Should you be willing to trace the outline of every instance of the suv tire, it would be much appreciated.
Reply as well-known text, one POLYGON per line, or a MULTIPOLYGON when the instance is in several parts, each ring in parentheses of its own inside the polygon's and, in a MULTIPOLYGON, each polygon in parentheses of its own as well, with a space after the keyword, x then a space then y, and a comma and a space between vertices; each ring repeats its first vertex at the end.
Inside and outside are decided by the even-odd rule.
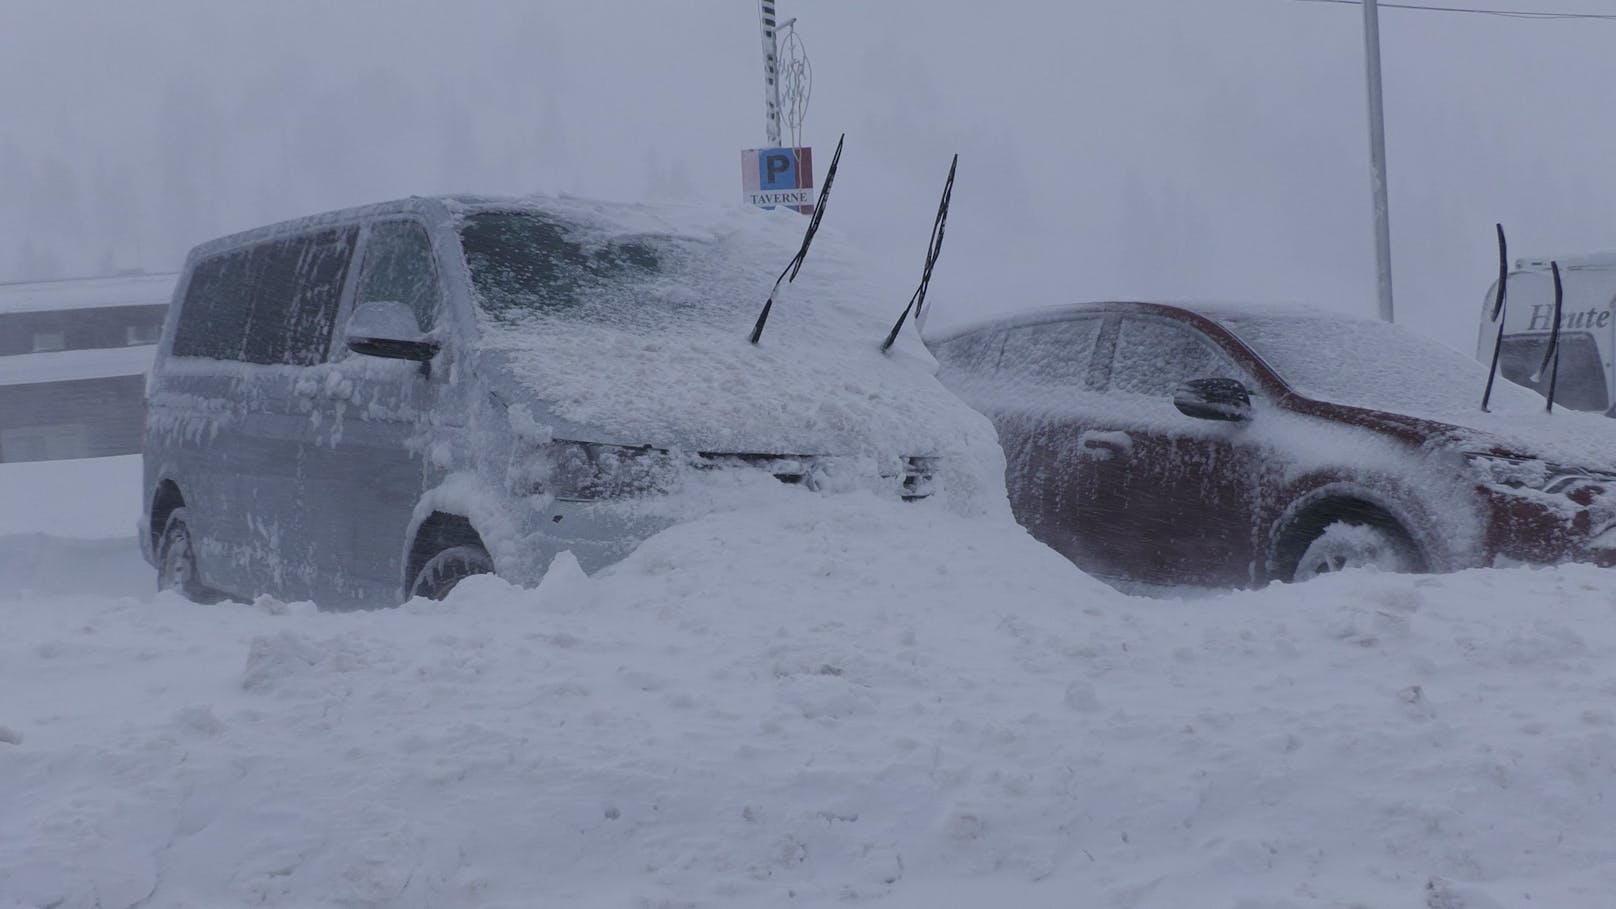
POLYGON ((1310 580, 1320 575, 1353 568, 1372 567, 1382 571, 1404 573, 1418 570, 1420 561, 1413 546, 1399 528, 1335 521, 1324 527, 1307 545, 1292 572, 1291 581, 1296 582, 1310 580))

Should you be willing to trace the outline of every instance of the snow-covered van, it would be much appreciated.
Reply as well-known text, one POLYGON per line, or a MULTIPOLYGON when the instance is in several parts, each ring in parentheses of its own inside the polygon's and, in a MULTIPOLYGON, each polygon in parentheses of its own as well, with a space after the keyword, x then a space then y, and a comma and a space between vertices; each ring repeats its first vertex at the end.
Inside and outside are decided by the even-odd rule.
POLYGON ((1561 271, 1563 295, 1557 378, 1553 370, 1540 370, 1554 322, 1554 293, 1550 259, 1518 259, 1507 277, 1507 299, 1501 344, 1497 323, 1491 319, 1497 296, 1497 282, 1489 288, 1484 304, 1477 353, 1482 362, 1490 362, 1497 344, 1500 375, 1545 395, 1554 376, 1554 404, 1572 409, 1611 414, 1616 403, 1616 371, 1611 367, 1616 356, 1616 252, 1554 259, 1561 271))
POLYGON ((802 242, 803 218, 748 209, 607 205, 575 199, 415 198, 319 215, 215 240, 193 249, 178 283, 148 385, 143 546, 163 585, 198 599, 268 595, 340 608, 394 604, 410 596, 439 597, 468 575, 492 571, 516 583, 535 583, 564 550, 588 572, 622 557, 649 535, 687 515, 731 502, 853 488, 971 513, 1003 503, 1002 459, 990 424, 937 384, 934 361, 914 336, 883 354, 880 342, 907 292, 875 280, 856 249, 823 236, 756 344, 747 335, 775 277, 802 242))

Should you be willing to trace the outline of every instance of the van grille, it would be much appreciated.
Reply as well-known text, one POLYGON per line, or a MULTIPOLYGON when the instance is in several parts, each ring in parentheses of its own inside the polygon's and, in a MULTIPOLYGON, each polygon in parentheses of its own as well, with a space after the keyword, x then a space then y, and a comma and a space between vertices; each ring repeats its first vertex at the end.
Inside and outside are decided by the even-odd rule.
MULTIPOLYGON (((750 453, 720 453, 702 452, 694 460, 694 467, 703 470, 743 467, 749 469, 767 471, 782 483, 818 489, 827 470, 829 459, 818 456, 785 455, 750 453)), ((913 501, 929 497, 934 492, 936 459, 927 457, 904 457, 898 472, 882 474, 883 478, 894 483, 905 501, 913 501)))

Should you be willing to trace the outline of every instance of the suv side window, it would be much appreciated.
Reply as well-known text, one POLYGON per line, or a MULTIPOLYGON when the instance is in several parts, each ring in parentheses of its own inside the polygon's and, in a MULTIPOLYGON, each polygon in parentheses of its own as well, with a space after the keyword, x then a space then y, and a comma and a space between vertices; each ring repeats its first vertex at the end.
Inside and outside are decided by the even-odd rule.
POLYGON ((245 361, 263 364, 315 365, 325 359, 358 228, 349 227, 278 239, 253 248, 253 304, 240 357, 245 361))
POLYGON ((998 362, 997 378, 1001 381, 1050 388, 1080 389, 1087 387, 1094 351, 1104 320, 1103 316, 1095 315, 1013 328, 1005 332, 1002 352, 998 362))
POLYGON ((1001 332, 989 329, 974 332, 954 338, 937 346, 934 352, 942 369, 960 373, 963 378, 978 378, 991 377, 997 368, 1003 336, 1001 332))
POLYGON ((440 299, 440 293, 430 238, 422 226, 412 221, 389 221, 373 224, 368 235, 355 298, 355 307, 368 302, 385 301, 401 302, 413 309, 421 332, 429 332, 435 323, 440 299))
POLYGON ((1159 397, 1171 395, 1179 383, 1192 379, 1216 377, 1235 378, 1250 384, 1239 368, 1207 338, 1191 328, 1163 319, 1144 317, 1127 317, 1122 320, 1110 380, 1111 390, 1159 397))

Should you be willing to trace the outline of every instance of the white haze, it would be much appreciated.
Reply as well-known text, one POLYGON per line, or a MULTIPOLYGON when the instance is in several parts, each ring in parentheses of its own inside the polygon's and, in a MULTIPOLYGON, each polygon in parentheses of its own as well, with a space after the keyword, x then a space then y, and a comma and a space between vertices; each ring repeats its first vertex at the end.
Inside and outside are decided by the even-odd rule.
MULTIPOLYGON (((739 148, 764 144, 756 3, 733 2, 281 2, 8 0, 0 14, 0 281, 176 267, 187 247, 211 236, 298 214, 414 193, 551 191, 603 197, 739 201, 739 148)), ((849 138, 826 224, 885 251, 917 274, 949 154, 962 156, 947 246, 932 289, 940 323, 1069 299, 1102 297, 1300 300, 1340 311, 1374 312, 1360 10, 1352 6, 1279 0, 975 3, 959 0, 780 0, 783 17, 797 16, 816 75, 805 135, 823 169, 839 131, 849 138)), ((1492 222, 1504 221, 1522 254, 1616 248, 1616 131, 1602 122, 1616 74, 1616 22, 1546 22, 1383 9, 1382 18, 1393 240, 1399 321, 1454 345, 1468 346, 1494 263, 1492 222)), ((1590 0, 1510 0, 1517 9, 1609 11, 1590 0)))

